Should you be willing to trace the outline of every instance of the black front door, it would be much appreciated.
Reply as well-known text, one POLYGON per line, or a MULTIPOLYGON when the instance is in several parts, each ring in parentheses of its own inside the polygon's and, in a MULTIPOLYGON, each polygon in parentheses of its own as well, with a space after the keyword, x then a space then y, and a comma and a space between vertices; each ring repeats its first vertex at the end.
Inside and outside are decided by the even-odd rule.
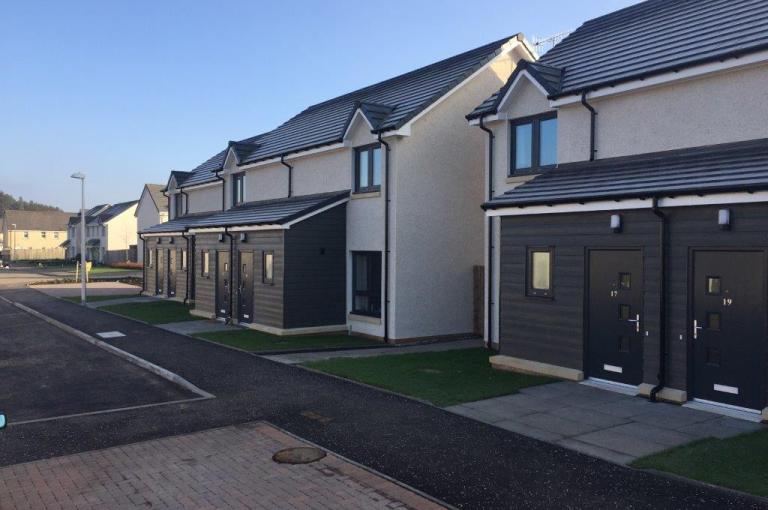
POLYGON ((165 276, 163 260, 163 250, 159 249, 155 249, 156 270, 155 274, 156 290, 156 295, 162 295, 164 291, 164 280, 165 276))
POLYGON ((253 252, 240 252, 239 256, 238 301, 238 320, 241 322, 252 322, 253 306, 253 252))
POLYGON ((637 385, 642 381, 642 364, 643 287, 642 254, 640 250, 590 250, 589 255, 588 319, 587 352, 587 376, 628 384, 637 385))
POLYGON ((229 251, 217 251, 216 276, 216 317, 229 317, 230 297, 230 289, 231 279, 229 263, 229 251))
POLYGON ((693 381, 694 397, 754 409, 762 409, 765 403, 764 383, 766 330, 765 261, 764 253, 757 251, 726 252, 721 251, 698 251, 694 253, 693 292, 691 335, 693 339, 693 381))
POLYGON ((175 297, 176 293, 176 251, 174 248, 173 250, 169 249, 166 253, 167 267, 167 289, 168 297, 175 297))

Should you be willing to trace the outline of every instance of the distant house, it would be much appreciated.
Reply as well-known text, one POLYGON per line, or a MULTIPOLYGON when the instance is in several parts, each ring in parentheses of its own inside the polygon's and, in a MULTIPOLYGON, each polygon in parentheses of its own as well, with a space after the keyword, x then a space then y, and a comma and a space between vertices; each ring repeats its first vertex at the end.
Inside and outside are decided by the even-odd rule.
MULTIPOLYGON (((97 263, 110 263, 131 260, 130 254, 135 247, 137 224, 135 213, 139 201, 131 201, 113 205, 107 204, 98 205, 86 211, 86 229, 85 242, 87 259, 97 263)), ((71 242, 68 247, 68 259, 80 255, 80 215, 74 215, 69 218, 68 230, 71 242)))
POLYGON ((2 260, 40 260, 63 259, 66 251, 64 245, 67 240, 67 221, 71 213, 59 211, 44 211, 6 210, 2 222, 2 237, 4 241, 2 249, 2 260))
MULTIPOLYGON (((161 184, 145 184, 135 214, 137 221, 137 227, 139 232, 154 225, 164 223, 168 221, 168 199, 163 194, 165 186, 161 184)), ((143 263, 143 241, 137 234, 137 261, 143 263)), ((184 215, 181 211, 179 216, 184 215)))

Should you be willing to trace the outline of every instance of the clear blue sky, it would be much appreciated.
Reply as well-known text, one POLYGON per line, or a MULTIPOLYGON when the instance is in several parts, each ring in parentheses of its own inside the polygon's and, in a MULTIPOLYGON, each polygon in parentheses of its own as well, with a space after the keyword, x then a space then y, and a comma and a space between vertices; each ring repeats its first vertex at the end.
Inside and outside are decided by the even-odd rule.
POLYGON ((170 169, 189 170, 223 148, 229 139, 239 139, 269 130, 310 105, 521 31, 530 39, 578 27, 585 20, 631 4, 637 0, 551 0, 546 2, 462 0, 364 2, 326 0, 297 2, 134 0, 130 1, 28 0, 4 3, 0 29, 0 191, 73 210, 79 207, 78 185, 68 176, 77 169, 88 174, 88 204, 137 199, 144 182, 165 183, 170 169))

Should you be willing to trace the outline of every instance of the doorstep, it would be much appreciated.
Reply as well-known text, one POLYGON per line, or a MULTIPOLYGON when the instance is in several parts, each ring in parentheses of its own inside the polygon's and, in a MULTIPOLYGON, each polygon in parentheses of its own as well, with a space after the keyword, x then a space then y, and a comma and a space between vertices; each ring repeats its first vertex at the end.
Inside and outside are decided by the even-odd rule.
POLYGON ((638 458, 707 437, 729 437, 763 428, 760 424, 687 407, 664 403, 652 403, 645 399, 596 386, 592 383, 580 383, 565 381, 522 389, 515 394, 452 406, 445 410, 517 433, 552 443, 618 464, 627 464, 638 458))

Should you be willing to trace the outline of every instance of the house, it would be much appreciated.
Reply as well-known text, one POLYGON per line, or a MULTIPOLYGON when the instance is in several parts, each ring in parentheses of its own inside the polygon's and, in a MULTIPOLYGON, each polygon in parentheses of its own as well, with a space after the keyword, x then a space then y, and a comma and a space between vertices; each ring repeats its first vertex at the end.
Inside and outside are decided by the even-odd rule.
POLYGON ((498 41, 310 107, 271 131, 228 144, 220 152, 190 172, 172 172, 166 185, 171 202, 171 221, 142 231, 146 243, 145 292, 193 301, 195 314, 226 319, 277 335, 346 330, 396 343, 434 337, 472 335, 475 303, 473 296, 473 269, 482 264, 482 201, 483 135, 467 125, 463 115, 504 83, 519 60, 536 56, 521 34, 498 41))
MULTIPOLYGON (((145 184, 135 212, 137 223, 137 232, 140 232, 154 225, 168 221, 168 200, 163 191, 165 186, 161 184, 145 184)), ((143 257, 144 251, 143 242, 137 233, 137 262, 143 263, 143 257)))
MULTIPOLYGON (((86 258, 96 263, 105 264, 131 260, 130 254, 135 248, 137 221, 135 213, 139 201, 130 201, 112 205, 108 204, 101 204, 86 211, 85 236, 86 258)), ((68 258, 80 257, 80 249, 81 215, 73 215, 69 219, 68 227, 71 241, 68 248, 68 258)))
POLYGON ((52 260, 65 258, 65 249, 62 245, 67 241, 67 220, 71 213, 55 211, 6 210, 3 216, 2 229, 3 248, 1 257, 4 261, 23 260, 52 260))
POLYGON ((502 88, 468 115, 471 124, 488 131, 486 141, 486 256, 491 261, 485 296, 489 301, 485 337, 500 353, 491 359, 495 366, 574 379, 591 378, 656 399, 682 403, 693 400, 766 414, 766 366, 768 206, 768 3, 743 0, 719 1, 650 0, 587 22, 539 59, 521 62, 502 88))

